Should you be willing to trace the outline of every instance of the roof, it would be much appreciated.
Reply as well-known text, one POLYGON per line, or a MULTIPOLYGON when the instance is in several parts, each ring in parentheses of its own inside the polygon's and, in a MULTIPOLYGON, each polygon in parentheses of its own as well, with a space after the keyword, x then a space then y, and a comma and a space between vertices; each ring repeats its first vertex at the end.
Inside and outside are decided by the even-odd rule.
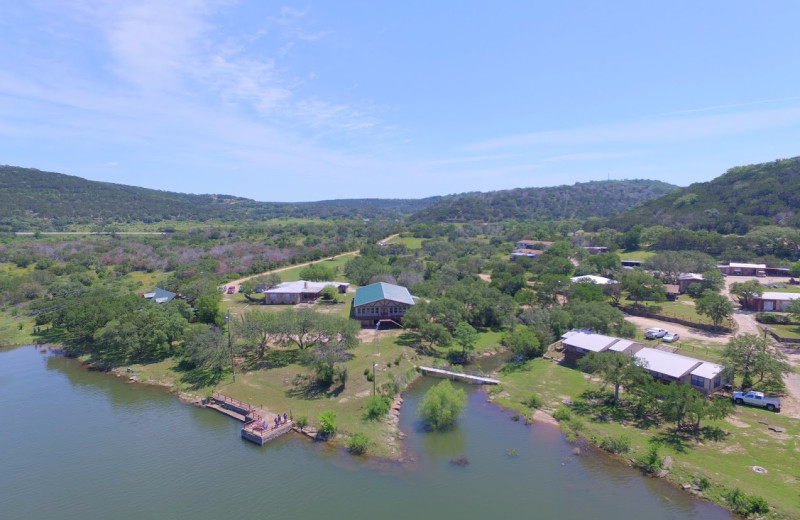
POLYGON ((656 349, 645 347, 634 354, 635 357, 645 362, 645 367, 652 372, 657 372, 675 378, 680 378, 696 368, 703 362, 697 359, 656 349))
POLYGON ((737 263, 731 262, 730 264, 729 262, 729 267, 734 268, 741 268, 762 269, 766 269, 766 264, 757 264, 741 263, 737 263))
POLYGON ((800 298, 800 293, 780 292, 764 292, 760 297, 761 300, 791 301, 800 298))
POLYGON ((519 244, 532 245, 540 244, 546 246, 544 247, 548 247, 552 245, 552 241, 536 240, 519 240, 515 243, 519 244))
POLYGON ((354 306, 358 306, 381 300, 388 300, 413 305, 414 303, 413 299, 406 287, 390 284, 382 282, 377 283, 357 288, 353 303, 354 306))
POLYGON ((272 293, 283 294, 292 293, 290 294, 309 293, 309 292, 316 293, 322 291, 327 286, 341 287, 342 286, 349 286, 349 283, 344 282, 326 281, 317 282, 311 281, 297 280, 299 281, 284 282, 266 291, 267 294, 272 293))
POLYGON ((588 351, 599 352, 606 350, 613 344, 618 341, 618 338, 607 336, 602 334, 598 334, 581 331, 569 331, 562 336, 563 343, 570 346, 583 349, 588 351))
POLYGON ((171 292, 158 287, 156 287, 153 292, 147 293, 144 294, 144 298, 151 299, 158 303, 164 303, 170 301, 177 296, 176 293, 171 292))
POLYGON ((599 285, 604 285, 618 282, 605 277, 593 275, 584 275, 580 276, 577 276, 570 279, 572 283, 578 283, 586 281, 592 282, 599 285))
POLYGON ((702 274, 692 273, 682 273, 676 278, 679 280, 702 280, 704 279, 702 274))
POLYGON ((693 370, 692 370, 691 374, 709 380, 713 379, 724 370, 724 366, 715 363, 704 361, 702 364, 693 370))
POLYGON ((637 343, 633 341, 626 339, 620 339, 612 344, 609 348, 609 350, 617 352, 625 352, 633 345, 637 343))

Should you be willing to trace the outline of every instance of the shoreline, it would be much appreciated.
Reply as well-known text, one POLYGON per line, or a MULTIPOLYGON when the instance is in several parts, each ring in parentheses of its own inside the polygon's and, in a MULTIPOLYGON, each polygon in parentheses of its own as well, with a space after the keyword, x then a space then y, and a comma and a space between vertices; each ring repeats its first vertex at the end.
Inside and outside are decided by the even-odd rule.
MULTIPOLYGON (((408 452, 403 440, 407 435, 399 427, 399 416, 403 401, 402 392, 424 375, 418 372, 418 376, 411 380, 401 392, 396 395, 384 420, 389 427, 393 437, 397 440, 397 457, 371 454, 357 455, 349 454, 346 446, 342 442, 349 437, 338 435, 330 439, 318 439, 314 428, 305 428, 301 430, 295 426, 292 431, 304 437, 310 442, 315 443, 320 442, 354 457, 358 457, 376 464, 412 464, 417 460, 408 452)), ((117 367, 107 370, 92 368, 90 364, 73 357, 88 371, 104 372, 117 378, 128 378, 127 383, 159 387, 174 395, 183 403, 203 408, 204 397, 177 389, 175 385, 152 380, 141 380, 125 367, 117 367)), ((567 441, 575 446, 575 455, 581 455, 584 449, 593 452, 594 456, 610 457, 623 465, 642 470, 632 458, 606 451, 586 436, 581 435, 574 441, 567 441)), ((649 474, 642 471, 643 477, 660 479, 698 499, 717 505, 732 512, 725 501, 717 501, 683 482, 670 478, 672 466, 671 462, 660 474, 649 474)), ((522 421, 524 426, 530 426, 536 423, 557 429, 560 435, 564 436, 564 431, 558 421, 550 414, 540 409, 533 409, 528 420, 522 421)), ((11 349, 29 346, 39 349, 45 349, 55 355, 65 355, 61 347, 53 344, 22 344, 24 345, 4 346, 0 349, 11 349)), ((512 414, 517 413, 511 408, 503 405, 490 398, 488 393, 481 389, 486 394, 486 402, 495 405, 499 409, 512 414)))

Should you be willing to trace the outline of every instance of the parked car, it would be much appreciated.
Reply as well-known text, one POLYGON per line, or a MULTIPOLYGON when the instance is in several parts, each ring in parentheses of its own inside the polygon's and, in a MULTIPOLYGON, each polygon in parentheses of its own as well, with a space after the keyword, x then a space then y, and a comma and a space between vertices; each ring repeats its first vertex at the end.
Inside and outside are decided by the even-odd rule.
POLYGON ((746 404, 766 408, 767 410, 779 412, 781 407, 780 398, 767 396, 762 392, 752 390, 747 392, 738 391, 734 391, 732 395, 732 400, 737 404, 746 404))
POLYGON ((664 337, 667 333, 666 329, 660 328, 650 328, 645 331, 645 337, 648 339, 655 339, 664 337))
POLYGON ((679 334, 677 333, 668 332, 662 337, 662 341, 670 343, 673 342, 677 341, 679 338, 679 334))
POLYGON ((236 291, 236 286, 234 285, 232 285, 227 288, 227 294, 234 294, 236 291))

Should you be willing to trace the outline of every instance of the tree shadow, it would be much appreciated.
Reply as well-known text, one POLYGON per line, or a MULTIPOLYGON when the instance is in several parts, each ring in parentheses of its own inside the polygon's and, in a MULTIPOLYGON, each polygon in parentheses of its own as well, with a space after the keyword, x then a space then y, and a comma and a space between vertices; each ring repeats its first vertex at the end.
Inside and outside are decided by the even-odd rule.
POLYGON ((221 378, 221 372, 202 367, 198 367, 186 360, 182 360, 174 368, 175 371, 181 373, 180 381, 188 386, 192 390, 198 390, 202 388, 213 386, 217 384, 221 378))
POLYGON ((691 445, 691 436, 675 428, 671 428, 668 430, 654 434, 650 442, 669 446, 677 452, 680 453, 686 453, 691 445))
POLYGON ((718 427, 714 426, 704 426, 699 429, 698 436, 700 438, 717 442, 721 441, 729 437, 730 433, 718 427))
POLYGON ((268 349, 263 357, 259 358, 249 358, 245 365, 248 370, 254 370, 280 368, 295 364, 299 364, 301 360, 301 351, 297 349, 290 349, 286 350, 276 349, 268 349))
POLYGON ((411 347, 415 347, 419 342, 419 335, 409 332, 405 332, 396 337, 395 343, 401 346, 411 347))

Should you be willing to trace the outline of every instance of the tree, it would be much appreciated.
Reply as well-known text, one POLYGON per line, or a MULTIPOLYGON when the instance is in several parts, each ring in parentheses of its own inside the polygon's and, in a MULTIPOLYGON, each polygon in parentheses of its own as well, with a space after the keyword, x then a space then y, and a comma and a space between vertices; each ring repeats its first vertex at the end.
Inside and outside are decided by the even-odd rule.
POLYGON ((452 337, 448 330, 441 324, 428 322, 422 325, 419 329, 419 336, 422 341, 428 342, 429 347, 435 344, 439 346, 445 346, 452 342, 452 337))
POLYGON ((184 346, 184 355, 194 365, 218 374, 226 367, 230 365, 230 356, 227 340, 221 328, 216 326, 196 325, 188 332, 184 346))
POLYGON ((195 300, 194 304, 196 311, 198 321, 203 323, 221 325, 223 321, 221 310, 221 304, 222 296, 219 291, 215 290, 212 292, 207 292, 201 295, 195 300))
POLYGON ((750 307, 750 300, 759 297, 763 294, 763 287, 758 280, 749 280, 745 282, 735 282, 730 285, 730 293, 737 296, 741 305, 745 307, 750 307))
POLYGON ((605 383, 614 385, 614 404, 619 401, 619 390, 622 385, 627 386, 647 379, 649 375, 640 364, 638 358, 617 352, 589 352, 577 361, 578 368, 589 373, 600 373, 605 383))
POLYGON ((270 342, 276 340, 277 326, 277 314, 258 310, 252 310, 243 314, 241 320, 235 321, 232 325, 235 334, 256 347, 258 358, 263 357, 270 342))
POLYGON ((605 297, 602 286, 595 283, 589 280, 584 280, 571 284, 568 293, 569 301, 604 301, 605 297))
POLYGON ((627 291, 634 299, 636 305, 640 299, 649 299, 659 301, 665 300, 665 291, 662 283, 652 275, 640 269, 633 269, 623 273, 621 280, 622 288, 627 291))
POLYGON ((743 334, 732 337, 726 346, 722 355, 725 360, 726 371, 731 380, 740 375, 742 379, 742 388, 747 389, 757 385, 762 389, 767 389, 776 391, 784 389, 783 375, 793 371, 786 355, 781 352, 768 343, 767 339, 753 334, 743 334))
POLYGON ((439 383, 428 390, 418 406, 417 413, 430 429, 438 430, 445 429, 453 425, 462 411, 466 403, 466 394, 462 389, 453 387, 449 380, 444 380, 439 383))
POLYGON ((320 299, 324 301, 335 302, 337 298, 338 290, 332 285, 327 285, 321 290, 320 295, 320 299))
POLYGON ((298 274, 301 279, 315 281, 328 281, 333 280, 335 273, 331 268, 317 263, 311 263, 300 270, 298 274))
POLYGON ((542 355, 544 350, 535 332, 526 326, 517 326, 511 332, 507 333, 504 339, 504 343, 515 355, 525 359, 531 359, 542 355))
POLYGON ((321 412, 317 419, 320 421, 320 427, 318 431, 323 437, 329 437, 335 434, 337 430, 336 423, 335 423, 337 415, 336 411, 330 410, 326 410, 321 412))
POLYGON ((701 421, 706 418, 714 420, 724 418, 732 412, 732 405, 729 399, 719 399, 706 397, 696 390, 685 384, 678 384, 672 383, 661 387, 659 391, 661 401, 660 408, 662 414, 665 419, 676 423, 676 430, 687 429, 696 435, 699 433, 701 421))
POLYGON ((471 351, 475 349, 475 345, 478 338, 477 330, 469 324, 463 321, 458 323, 454 332, 453 336, 455 340, 462 348, 462 356, 466 357, 467 350, 471 351))
POLYGON ((732 316, 734 309, 733 303, 725 296, 719 293, 715 293, 710 290, 706 290, 701 298, 697 299, 695 308, 698 314, 708 316, 716 329, 723 320, 728 319, 732 316))

